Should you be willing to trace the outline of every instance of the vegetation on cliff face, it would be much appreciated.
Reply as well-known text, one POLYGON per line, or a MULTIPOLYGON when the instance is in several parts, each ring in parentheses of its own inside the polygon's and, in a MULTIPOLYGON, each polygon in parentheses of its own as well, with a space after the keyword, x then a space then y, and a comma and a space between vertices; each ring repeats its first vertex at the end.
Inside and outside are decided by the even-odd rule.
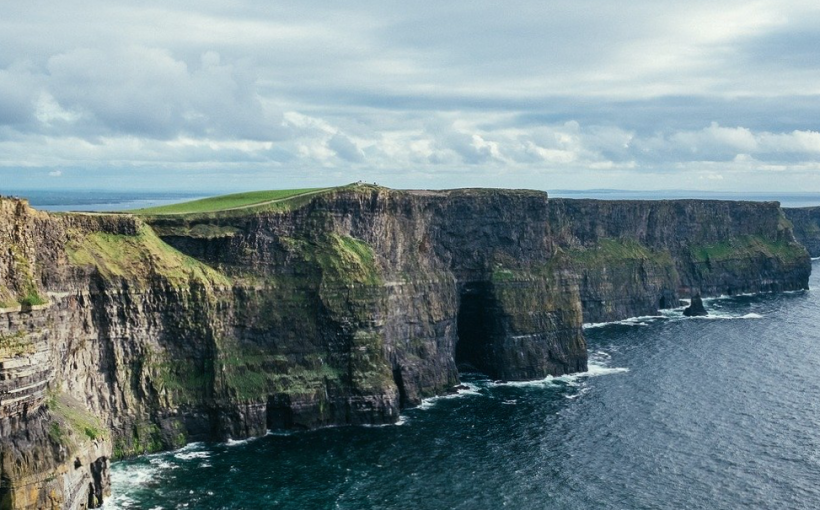
POLYGON ((0 308, 7 308, 19 306, 33 306, 46 304, 48 301, 42 296, 35 278, 32 262, 22 247, 13 239, 7 242, 6 248, 10 254, 12 263, 11 273, 16 278, 15 289, 7 287, 0 281, 0 308))
POLYGON ((173 285, 188 285, 192 280, 213 285, 230 285, 227 277, 203 263, 176 250, 161 240, 148 225, 141 225, 136 236, 100 232, 74 233, 65 250, 69 260, 74 265, 95 267, 105 279, 123 278, 130 283, 146 284, 153 276, 161 276, 173 285))
POLYGON ((807 207, 805 208, 789 208, 783 209, 785 215, 793 225, 794 235, 798 242, 806 247, 811 257, 820 257, 820 207, 807 207))
POLYGON ((799 244, 785 240, 772 241, 761 236, 746 235, 737 237, 718 243, 707 245, 696 245, 689 248, 695 262, 717 262, 729 260, 747 258, 751 256, 762 256, 776 258, 782 262, 786 262, 805 257, 805 249, 799 244))
POLYGON ((382 392, 392 385, 392 373, 383 358, 384 339, 371 325, 383 303, 382 279, 373 249, 365 242, 347 235, 326 233, 318 236, 302 237, 281 237, 280 241, 292 262, 293 274, 274 274, 255 280, 260 290, 244 295, 238 321, 254 330, 261 340, 273 336, 281 347, 276 350, 263 343, 224 338, 218 341, 217 373, 234 399, 249 402, 265 401, 270 394, 318 401, 320 420, 325 417, 328 394, 343 395, 349 392, 382 392), (301 338, 291 338, 284 333, 294 330, 293 321, 300 323, 301 338), (329 344, 322 337, 328 334, 335 335, 335 340, 329 344), (303 352, 314 344, 318 352, 303 352))
POLYGON ((296 241, 292 241, 293 245, 298 245, 298 249, 305 259, 316 264, 321 270, 322 281, 325 285, 348 284, 381 285, 381 280, 372 248, 362 241, 346 235, 330 234, 313 244, 296 241))
POLYGON ((341 386, 339 368, 331 365, 326 355, 315 354, 306 356, 275 354, 264 351, 257 346, 229 342, 222 344, 221 354, 218 361, 220 375, 232 396, 242 402, 253 402, 266 401, 269 395, 277 395, 281 394, 321 398, 329 386, 341 386))
POLYGON ((132 425, 129 430, 125 430, 126 434, 115 437, 112 455, 114 459, 120 459, 162 451, 168 447, 180 447, 185 445, 184 436, 181 437, 179 443, 170 445, 166 445, 162 440, 160 428, 156 424, 148 422, 141 421, 132 425))
POLYGON ((25 331, 20 330, 13 333, 5 334, 0 334, 0 360, 15 357, 24 354, 32 354, 35 350, 35 346, 25 331))
POLYGON ((593 247, 580 247, 567 250, 566 255, 569 260, 582 267, 601 267, 616 263, 620 261, 643 260, 662 265, 673 265, 671 254, 667 251, 658 251, 652 250, 632 239, 615 238, 602 238, 593 247))
POLYGON ((82 442, 90 440, 106 439, 110 436, 108 431, 97 417, 88 412, 84 405, 69 396, 57 391, 49 394, 46 404, 51 414, 52 419, 49 429, 49 434, 53 440, 67 447, 74 449, 82 442))

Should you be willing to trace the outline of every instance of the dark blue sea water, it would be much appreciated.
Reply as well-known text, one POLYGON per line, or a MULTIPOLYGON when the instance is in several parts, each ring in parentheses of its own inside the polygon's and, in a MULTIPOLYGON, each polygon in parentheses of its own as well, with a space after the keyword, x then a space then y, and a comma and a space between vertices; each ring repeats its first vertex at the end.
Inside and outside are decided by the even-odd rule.
MULTIPOLYGON (((476 374, 468 377, 471 389, 455 397, 435 399, 405 413, 401 425, 372 428, 333 428, 226 444, 192 444, 181 450, 113 464, 113 497, 104 508, 289 509, 659 509, 820 508, 820 291, 725 298, 705 302, 713 315, 708 318, 684 318, 680 311, 586 329, 592 360, 589 373, 528 383, 496 385, 476 374)), ((810 286, 820 289, 820 275, 814 275, 810 286)))

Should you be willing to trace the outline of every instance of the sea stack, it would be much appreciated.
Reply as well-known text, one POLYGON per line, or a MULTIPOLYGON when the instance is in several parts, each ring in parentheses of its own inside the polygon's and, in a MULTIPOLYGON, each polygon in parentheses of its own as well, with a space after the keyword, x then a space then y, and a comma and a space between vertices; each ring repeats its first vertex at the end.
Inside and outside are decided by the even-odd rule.
POLYGON ((683 312, 685 316, 707 316, 708 313, 704 306, 700 294, 696 294, 691 300, 691 302, 689 306, 685 308, 683 312))

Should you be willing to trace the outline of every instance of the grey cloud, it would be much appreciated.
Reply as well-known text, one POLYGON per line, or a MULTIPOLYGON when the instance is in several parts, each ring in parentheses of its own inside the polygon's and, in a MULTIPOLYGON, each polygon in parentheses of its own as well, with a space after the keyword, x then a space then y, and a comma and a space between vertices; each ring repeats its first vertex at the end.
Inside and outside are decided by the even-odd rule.
POLYGON ((0 125, 12 125, 24 130, 34 119, 35 103, 37 98, 39 83, 39 79, 21 64, 4 69, 0 69, 0 125))
POLYGON ((79 49, 54 56, 49 60, 46 87, 62 107, 79 112, 86 123, 96 124, 100 130, 139 136, 170 138, 180 135, 237 138, 256 140, 277 139, 284 135, 280 113, 267 113, 256 94, 254 70, 248 62, 222 63, 218 54, 211 52, 204 53, 193 69, 166 50, 133 46, 108 50, 96 49, 79 49))
POLYGON ((327 145, 332 150, 342 159, 354 163, 360 163, 364 161, 364 154, 360 148, 349 138, 341 133, 337 133, 327 141, 327 145))

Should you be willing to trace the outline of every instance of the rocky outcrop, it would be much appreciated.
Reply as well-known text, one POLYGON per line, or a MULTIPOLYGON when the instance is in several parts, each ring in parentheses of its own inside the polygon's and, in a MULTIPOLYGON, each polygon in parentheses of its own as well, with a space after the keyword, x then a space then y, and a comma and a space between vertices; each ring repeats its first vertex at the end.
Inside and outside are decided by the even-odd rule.
POLYGON ((691 317, 703 316, 707 316, 708 312, 705 307, 701 298, 700 294, 695 294, 697 295, 693 296, 690 303, 683 311, 684 316, 691 317))
POLYGON ((806 251, 796 243, 777 205, 721 202, 611 202, 548 200, 545 193, 513 190, 400 191, 353 185, 291 202, 215 214, 138 218, 127 215, 49 215, 32 210, 22 201, 0 200, 0 479, 0 508, 87 508, 107 497, 107 465, 113 459, 181 446, 190 440, 240 438, 263 434, 267 429, 395 422, 400 409, 459 384, 459 368, 483 371, 495 379, 523 380, 586 370, 583 320, 614 320, 677 305, 680 295, 805 289, 810 268, 806 251))
POLYGON ((808 207, 804 208, 784 208, 783 210, 786 216, 793 225, 794 236, 808 251, 811 257, 820 257, 820 207, 808 207))

